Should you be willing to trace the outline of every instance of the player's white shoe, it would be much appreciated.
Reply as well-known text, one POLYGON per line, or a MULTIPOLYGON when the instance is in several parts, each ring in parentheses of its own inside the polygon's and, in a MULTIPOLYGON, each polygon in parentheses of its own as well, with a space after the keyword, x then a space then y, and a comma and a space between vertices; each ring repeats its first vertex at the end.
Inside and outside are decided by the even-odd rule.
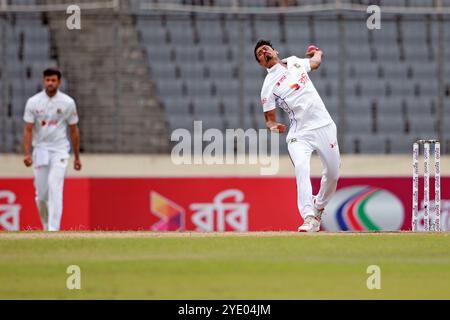
POLYGON ((298 229, 299 232, 318 232, 320 229, 320 220, 314 216, 310 215, 304 219, 304 222, 298 229))
POLYGON ((299 233, 300 232, 316 232, 320 231, 320 226, 322 213, 324 212, 324 209, 318 209, 316 206, 316 202, 317 196, 312 195, 313 208, 314 216, 310 215, 305 218, 303 225, 298 228, 299 233))
POLYGON ((313 203, 313 207, 314 215, 319 221, 319 222, 321 221, 321 217, 324 211, 324 208, 320 209, 317 208, 316 205, 317 196, 312 195, 314 196, 312 196, 313 203))

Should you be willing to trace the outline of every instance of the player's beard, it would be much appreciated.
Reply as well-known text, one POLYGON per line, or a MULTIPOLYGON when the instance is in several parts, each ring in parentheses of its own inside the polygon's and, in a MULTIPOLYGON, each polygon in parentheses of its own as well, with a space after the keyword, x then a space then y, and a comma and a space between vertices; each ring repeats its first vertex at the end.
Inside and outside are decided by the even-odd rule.
POLYGON ((47 94, 47 95, 52 96, 56 94, 57 88, 58 87, 50 86, 48 87, 46 87, 45 90, 47 94))
POLYGON ((266 54, 268 55, 265 55, 266 62, 268 62, 274 57, 270 54, 266 54))

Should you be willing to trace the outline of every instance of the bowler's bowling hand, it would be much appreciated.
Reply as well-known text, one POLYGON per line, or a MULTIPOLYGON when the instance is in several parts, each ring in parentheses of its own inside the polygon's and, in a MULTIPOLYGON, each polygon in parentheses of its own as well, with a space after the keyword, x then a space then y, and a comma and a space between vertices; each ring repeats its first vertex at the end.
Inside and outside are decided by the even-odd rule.
POLYGON ((316 51, 320 51, 320 50, 317 46, 313 45, 309 45, 305 54, 306 58, 312 58, 314 55, 316 51))
POLYGON ((33 163, 33 161, 31 155, 25 155, 24 160, 23 160, 26 167, 30 167, 33 163))

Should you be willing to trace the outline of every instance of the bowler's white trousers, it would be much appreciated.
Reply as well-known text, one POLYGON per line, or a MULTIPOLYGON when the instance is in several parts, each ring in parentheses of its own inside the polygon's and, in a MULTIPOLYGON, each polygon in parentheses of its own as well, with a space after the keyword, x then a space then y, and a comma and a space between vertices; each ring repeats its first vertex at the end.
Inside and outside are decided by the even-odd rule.
POLYGON ((33 153, 34 171, 34 182, 36 193, 36 203, 44 230, 53 231, 59 231, 63 207, 63 194, 64 178, 66 171, 69 156, 67 152, 57 152, 39 149, 40 150, 35 149, 33 153))
POLYGON ((320 189, 317 195, 316 204, 316 208, 321 209, 327 205, 336 189, 339 176, 340 160, 339 148, 337 142, 337 131, 335 123, 312 130, 302 131, 291 137, 288 141, 288 150, 295 168, 298 198, 298 209, 303 219, 307 216, 314 215, 312 199, 312 187, 310 177, 310 161, 312 152, 316 151, 321 160, 323 169, 322 174, 320 189))

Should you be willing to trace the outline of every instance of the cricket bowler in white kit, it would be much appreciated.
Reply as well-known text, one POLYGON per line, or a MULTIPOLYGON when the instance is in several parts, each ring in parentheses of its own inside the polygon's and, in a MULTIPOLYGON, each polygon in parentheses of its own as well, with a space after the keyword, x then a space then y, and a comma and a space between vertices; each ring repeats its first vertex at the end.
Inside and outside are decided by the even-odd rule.
POLYGON ((295 168, 298 198, 298 208, 304 221, 303 225, 297 229, 301 232, 316 232, 320 230, 321 214, 336 190, 340 165, 340 155, 337 140, 336 126, 308 75, 311 70, 318 69, 321 63, 323 52, 318 48, 314 46, 309 47, 306 54, 307 58, 303 59, 293 56, 281 60, 270 42, 266 40, 259 40, 254 49, 255 57, 259 64, 267 69, 268 73, 262 86, 261 97, 267 128, 274 132, 285 132, 286 126, 276 122, 276 107, 282 108, 289 115, 290 127, 287 136, 288 150, 295 168), (313 196, 310 178, 310 159, 313 151, 317 152, 321 160, 323 167, 320 189, 317 196, 313 196))
POLYGON ((63 207, 63 195, 64 177, 69 159, 70 143, 67 136, 67 128, 69 128, 70 136, 72 142, 74 157, 74 170, 81 170, 81 164, 79 152, 80 142, 77 111, 75 102, 72 98, 58 90, 61 83, 61 74, 59 70, 53 69, 46 69, 43 74, 43 82, 44 90, 29 98, 26 104, 24 115, 25 124, 23 142, 25 156, 23 161, 27 167, 34 165, 34 183, 36 191, 36 203, 44 230, 53 231, 59 231, 63 207), (31 154, 31 144, 34 148, 31 154))

